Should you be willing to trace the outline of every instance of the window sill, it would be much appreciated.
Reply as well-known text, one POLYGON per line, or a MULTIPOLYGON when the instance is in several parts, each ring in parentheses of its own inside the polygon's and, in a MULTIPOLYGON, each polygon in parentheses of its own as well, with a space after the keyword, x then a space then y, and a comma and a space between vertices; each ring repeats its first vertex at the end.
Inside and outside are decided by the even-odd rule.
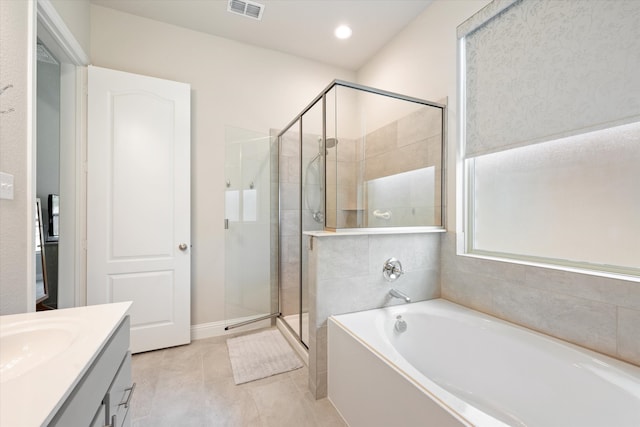
POLYGON ((530 260, 515 258, 509 258, 501 256, 481 253, 467 253, 458 249, 456 255, 472 258, 506 263, 541 268, 586 275, 640 283, 640 276, 629 273, 625 273, 592 269, 584 267, 572 266, 557 264, 547 262, 530 260))

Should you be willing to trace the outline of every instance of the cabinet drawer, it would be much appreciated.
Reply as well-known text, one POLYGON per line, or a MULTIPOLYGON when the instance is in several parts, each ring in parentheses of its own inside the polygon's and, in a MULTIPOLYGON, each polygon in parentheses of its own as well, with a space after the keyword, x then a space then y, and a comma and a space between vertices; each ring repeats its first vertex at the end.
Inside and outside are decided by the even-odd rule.
POLYGON ((120 427, 129 425, 127 418, 130 403, 135 389, 132 383, 131 355, 128 351, 121 364, 117 374, 106 395, 104 402, 106 407, 108 424, 112 427, 120 427))
POLYGON ((106 408, 104 404, 101 404, 97 412, 94 417, 93 421, 91 422, 90 427, 105 427, 106 408))
POLYGON ((96 410, 102 403, 105 395, 129 349, 129 317, 127 316, 119 326, 98 356, 48 426, 53 427, 85 427, 90 424, 96 414, 96 410))

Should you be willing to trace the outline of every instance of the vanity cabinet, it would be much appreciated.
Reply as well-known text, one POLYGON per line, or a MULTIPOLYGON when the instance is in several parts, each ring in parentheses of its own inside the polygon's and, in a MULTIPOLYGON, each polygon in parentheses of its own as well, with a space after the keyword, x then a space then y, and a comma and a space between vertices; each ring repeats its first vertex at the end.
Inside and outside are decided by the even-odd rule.
POLYGON ((131 363, 131 356, 129 352, 123 360, 118 372, 105 397, 103 402, 105 406, 107 426, 116 427, 128 426, 129 422, 127 416, 129 408, 129 404, 135 388, 135 384, 132 384, 131 363))
POLYGON ((134 388, 132 384, 131 369, 131 354, 129 350, 130 335, 129 316, 126 316, 109 339, 87 371, 48 425, 50 427, 128 427, 131 421, 127 417, 130 402, 134 388))
POLYGON ((105 422, 106 416, 105 405, 106 404, 102 403, 99 408, 97 413, 95 414, 94 418, 89 427, 105 427, 105 422))

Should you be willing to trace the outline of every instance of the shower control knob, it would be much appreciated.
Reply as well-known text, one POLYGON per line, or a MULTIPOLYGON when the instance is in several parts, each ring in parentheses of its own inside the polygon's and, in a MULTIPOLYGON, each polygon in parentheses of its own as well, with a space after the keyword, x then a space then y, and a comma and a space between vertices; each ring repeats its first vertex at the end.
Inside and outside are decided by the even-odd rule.
POLYGON ((382 273, 384 277, 387 281, 393 281, 398 279, 404 273, 401 262, 395 258, 390 258, 384 262, 382 273))
POLYGON ((180 245, 179 243, 178 249, 182 251, 186 251, 188 247, 189 246, 185 243, 181 243, 180 245))

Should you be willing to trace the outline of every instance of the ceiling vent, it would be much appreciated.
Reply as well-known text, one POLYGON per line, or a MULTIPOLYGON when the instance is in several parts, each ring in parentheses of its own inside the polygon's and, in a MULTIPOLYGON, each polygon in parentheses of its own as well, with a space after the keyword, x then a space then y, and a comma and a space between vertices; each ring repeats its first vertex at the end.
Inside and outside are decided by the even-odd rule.
POLYGON ((262 19, 264 9, 264 5, 252 1, 246 0, 228 0, 228 11, 233 13, 242 15, 251 18, 258 20, 262 19))

